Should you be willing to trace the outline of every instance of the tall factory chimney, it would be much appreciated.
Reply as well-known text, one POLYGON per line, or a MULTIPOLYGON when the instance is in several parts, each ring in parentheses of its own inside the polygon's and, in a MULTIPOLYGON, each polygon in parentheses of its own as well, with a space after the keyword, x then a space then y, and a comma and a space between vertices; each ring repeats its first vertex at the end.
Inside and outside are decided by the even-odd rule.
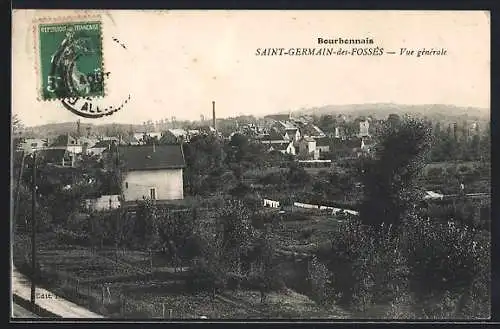
POLYGON ((81 124, 79 118, 77 121, 77 137, 80 137, 81 135, 81 124))
POLYGON ((213 113, 213 128, 216 129, 217 129, 216 126, 216 120, 215 105, 215 101, 212 101, 213 113))

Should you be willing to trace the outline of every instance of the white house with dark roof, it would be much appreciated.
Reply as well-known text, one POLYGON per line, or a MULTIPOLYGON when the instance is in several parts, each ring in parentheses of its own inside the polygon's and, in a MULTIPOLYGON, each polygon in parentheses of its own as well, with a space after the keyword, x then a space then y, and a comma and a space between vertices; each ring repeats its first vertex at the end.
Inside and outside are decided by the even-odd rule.
POLYGON ((69 134, 64 134, 57 137, 49 146, 49 148, 54 149, 58 149, 65 150, 71 153, 77 154, 81 154, 83 151, 83 146, 78 138, 72 136, 68 133, 69 134))
POLYGON ((181 145, 138 145, 136 146, 119 146, 117 149, 119 158, 123 165, 123 171, 124 175, 123 179, 122 190, 123 198, 125 202, 132 202, 145 199, 160 200, 179 200, 184 198, 183 185, 183 170, 185 166, 184 154, 181 145))

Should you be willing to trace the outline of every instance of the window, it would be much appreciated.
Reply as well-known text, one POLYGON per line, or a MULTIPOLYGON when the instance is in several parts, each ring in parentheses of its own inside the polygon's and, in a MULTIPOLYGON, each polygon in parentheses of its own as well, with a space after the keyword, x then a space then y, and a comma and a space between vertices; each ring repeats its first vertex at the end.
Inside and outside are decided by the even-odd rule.
POLYGON ((128 188, 128 182, 125 182, 125 186, 127 190, 128 188))
POLYGON ((37 147, 38 144, 36 143, 31 143, 31 147, 37 147))
POLYGON ((154 200, 156 199, 156 189, 154 188, 150 188, 150 197, 153 201, 154 200))

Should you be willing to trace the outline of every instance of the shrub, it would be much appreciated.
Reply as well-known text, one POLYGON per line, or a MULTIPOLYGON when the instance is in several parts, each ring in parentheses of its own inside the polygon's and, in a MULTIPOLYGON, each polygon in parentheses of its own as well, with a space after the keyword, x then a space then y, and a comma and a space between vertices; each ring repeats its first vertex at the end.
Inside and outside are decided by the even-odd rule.
POLYGON ((427 176, 432 177, 439 177, 443 174, 443 170, 442 167, 432 167, 427 170, 427 176))
POLYGON ((402 237, 405 248, 406 257, 410 268, 410 282, 412 290, 420 293, 420 298, 433 293, 443 293, 447 291, 455 291, 471 285, 485 267, 484 263, 489 259, 489 242, 478 240, 477 232, 471 228, 450 222, 446 223, 436 222, 429 219, 415 218, 405 223, 405 229, 402 237))
POLYGON ((327 267, 315 257, 310 261, 309 268, 308 278, 311 286, 312 296, 315 301, 321 305, 331 298, 331 295, 327 289, 329 286, 331 274, 327 267))
POLYGON ((187 289, 192 292, 207 291, 213 293, 219 291, 225 287, 226 283, 226 275, 222 274, 219 267, 213 266, 202 258, 197 258, 192 261, 192 265, 189 274, 186 278, 185 284, 187 289))
POLYGON ((259 179, 258 182, 265 185, 277 185, 281 186, 287 184, 287 182, 285 177, 281 172, 279 173, 270 173, 259 179))

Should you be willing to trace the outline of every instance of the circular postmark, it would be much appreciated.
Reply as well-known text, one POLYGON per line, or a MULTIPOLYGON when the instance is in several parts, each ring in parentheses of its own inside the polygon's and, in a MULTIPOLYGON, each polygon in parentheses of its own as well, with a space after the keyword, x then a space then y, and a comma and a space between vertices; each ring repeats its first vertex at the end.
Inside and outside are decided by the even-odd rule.
MULTIPOLYGON (((113 67, 113 73, 96 68, 93 72, 82 75, 77 72, 73 73, 75 69, 69 63, 74 63, 77 55, 75 50, 69 51, 65 54, 66 58, 59 59, 60 66, 60 70, 65 73, 62 85, 63 90, 60 99, 61 103, 63 107, 76 115, 86 118, 100 118, 111 115, 124 108, 131 98, 130 93, 124 91, 128 77, 120 74, 123 70, 118 69, 116 62, 124 64, 128 64, 126 53, 127 49, 126 45, 115 37, 108 43, 107 55, 113 62, 106 62, 107 66, 113 67), (92 97, 91 91, 97 88, 103 88, 106 84, 106 94, 102 97, 92 97), (68 91, 72 95, 76 94, 79 96, 64 96, 68 91)), ((93 51, 84 45, 77 50, 84 49, 80 56, 85 56, 85 51, 93 51)))

